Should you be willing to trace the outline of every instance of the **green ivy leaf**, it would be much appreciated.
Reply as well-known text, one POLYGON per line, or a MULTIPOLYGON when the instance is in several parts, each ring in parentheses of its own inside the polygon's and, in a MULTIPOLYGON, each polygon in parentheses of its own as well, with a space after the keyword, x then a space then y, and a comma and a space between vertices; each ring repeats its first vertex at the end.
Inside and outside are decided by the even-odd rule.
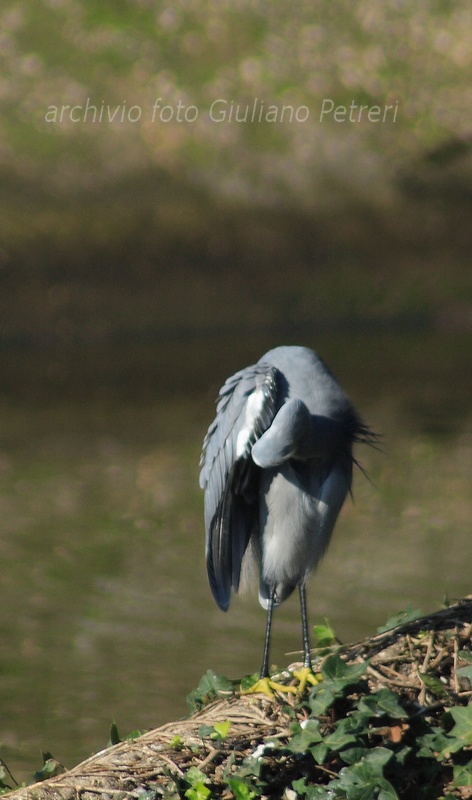
POLYGON ((377 747, 368 751, 364 757, 364 762, 368 764, 373 770, 378 772, 378 774, 383 774, 383 769, 388 762, 393 758, 393 751, 383 747, 377 747))
POLYGON ((203 783, 199 783, 192 787, 188 788, 185 792, 185 797, 189 798, 189 800, 207 800, 207 799, 211 793, 209 789, 203 783))
POLYGON ((190 767, 185 776, 185 781, 194 787, 199 783, 206 783, 208 780, 207 776, 200 770, 196 766, 190 767))
POLYGON ((349 744, 353 744, 357 743, 358 739, 356 735, 359 731, 359 722, 350 717, 339 720, 334 731, 330 734, 324 737, 323 741, 332 751, 337 751, 345 747, 349 744))
POLYGON ((400 704, 396 693, 386 688, 374 693, 361 698, 358 705, 359 712, 367 717, 380 717, 385 715, 391 718, 396 719, 406 718, 407 714, 400 704))
POLYGON ((472 786, 472 761, 469 761, 467 764, 455 765, 453 769, 453 786, 459 787, 468 786, 468 787, 472 786))
POLYGON ((455 725, 449 733, 449 736, 454 737, 462 741, 462 747, 467 746, 472 744, 472 700, 467 707, 454 707, 449 709, 449 712, 454 719, 455 725))
POLYGON ((421 609, 413 609, 410 604, 406 609, 389 618, 385 624, 377 629, 377 633, 383 633, 410 622, 414 621, 424 615, 421 609))
POLYGON ((467 650, 460 650, 458 654, 458 655, 461 660, 465 660, 468 664, 472 664, 472 652, 471 652, 467 650))
POLYGON ((332 654, 324 663, 321 669, 323 680, 333 687, 336 692, 342 692, 346 687, 357 683, 365 672, 369 662, 363 662, 359 664, 348 665, 338 654, 332 654))
POLYGON ((256 792, 246 783, 244 781, 234 777, 230 777, 228 780, 228 784, 236 800, 254 800, 257 796, 256 792))
POLYGON ((335 699, 335 695, 332 689, 322 683, 321 683, 314 687, 310 694, 308 702, 311 710, 311 714, 316 717, 323 715, 333 703, 335 699))
POLYGON ((424 685, 434 694, 438 697, 444 697, 447 693, 447 689, 439 679, 434 676, 429 675, 425 673, 419 673, 419 676, 424 685))
POLYGON ((313 631, 314 631, 313 636, 314 647, 321 649, 322 648, 328 648, 337 642, 334 631, 330 625, 326 622, 323 624, 315 625, 313 631))
POLYGON ((260 679, 259 673, 253 673, 253 674, 245 676, 241 679, 240 683, 240 687, 242 692, 246 692, 254 686, 260 679))
POLYGON ((295 733, 290 740, 287 746, 290 751, 294 753, 301 753, 305 752, 314 744, 320 743, 323 738, 319 730, 319 721, 314 719, 310 719, 302 727, 300 726, 299 732, 295 733))
POLYGON ((374 798, 381 800, 398 800, 398 795, 390 782, 383 777, 383 767, 391 759, 393 753, 385 748, 375 748, 358 762, 350 766, 341 769, 338 780, 331 781, 327 786, 337 791, 342 790, 348 800, 370 800, 374 798))
POLYGON ((230 727, 230 723, 228 720, 223 722, 217 722, 213 725, 205 725, 200 726, 198 731, 200 736, 203 738, 208 737, 214 740, 221 740, 225 739, 228 734, 230 727))
POLYGON ((292 788, 298 797, 304 796, 308 800, 331 800, 333 796, 332 792, 328 790, 323 786, 318 785, 308 784, 305 778, 301 778, 292 782, 292 788))
POLYGON ((173 749, 179 750, 182 746, 182 737, 179 735, 175 735, 171 740, 169 744, 169 746, 173 749))
POLYGON ((38 782, 43 781, 56 776, 65 772, 65 768, 55 759, 54 759, 50 753, 43 753, 43 767, 34 773, 34 780, 38 782))
POLYGON ((207 776, 196 767, 191 767, 185 775, 185 781, 190 784, 189 788, 185 791, 185 797, 189 798, 189 800, 207 800, 207 799, 211 793, 206 784, 208 780, 207 776))
POLYGON ((417 738, 417 744, 420 745, 416 755, 420 758, 434 758, 440 761, 444 758, 442 754, 446 752, 451 743, 451 740, 446 733, 441 730, 435 732, 425 734, 417 738))
POLYGON ((108 747, 113 746, 120 743, 125 740, 132 740, 137 738, 143 735, 143 731, 139 730, 134 730, 129 733, 123 737, 120 736, 116 723, 113 721, 110 727, 110 731, 109 738, 107 745, 108 747))
POLYGON ((218 737, 223 740, 227 738, 231 725, 230 720, 226 720, 222 722, 216 722, 214 725, 214 729, 218 737))
POLYGON ((198 733, 201 738, 210 737, 214 732, 214 728, 213 726, 204 724, 199 727, 198 732, 198 733))
POLYGON ((468 681, 471 686, 472 684, 472 664, 461 668, 457 670, 457 676, 463 679, 469 680, 468 681))
POLYGON ((138 738, 143 735, 143 731, 136 729, 128 733, 122 738, 126 741, 131 740, 138 738))
POLYGON ((395 761, 399 766, 404 767, 407 759, 414 753, 414 748, 408 745, 406 745, 397 750, 394 751, 395 761))
POLYGON ((358 762, 365 756, 368 751, 366 747, 358 746, 357 747, 349 748, 344 750, 339 754, 341 758, 346 764, 350 765, 354 764, 358 762))
POLYGON ((326 760, 327 756, 329 752, 329 748, 324 742, 313 746, 309 748, 311 754, 317 764, 322 765, 326 760))
POLYGON ((222 694, 226 696, 233 693, 233 683, 223 676, 217 674, 211 670, 207 670, 200 680, 198 687, 187 696, 187 702, 192 713, 198 710, 203 706, 215 699, 222 694))
POLYGON ((357 743, 357 738, 353 735, 336 731, 331 734, 325 738, 324 743, 331 751, 338 751, 346 747, 347 745, 357 743))

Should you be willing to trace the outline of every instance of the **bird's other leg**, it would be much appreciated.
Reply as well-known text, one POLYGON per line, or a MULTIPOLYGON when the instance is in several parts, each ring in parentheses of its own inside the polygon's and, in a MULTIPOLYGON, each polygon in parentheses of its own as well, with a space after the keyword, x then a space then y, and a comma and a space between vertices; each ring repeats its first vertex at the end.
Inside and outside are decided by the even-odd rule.
POLYGON ((303 646, 304 656, 304 666, 298 670, 293 670, 294 675, 299 681, 298 693, 303 694, 306 684, 317 685, 319 678, 313 674, 310 647, 306 598, 306 592, 305 585, 303 582, 299 587, 302 627, 303 646))
POLYGON ((269 662, 270 642, 272 619, 273 611, 275 603, 276 592, 274 586, 270 591, 267 608, 267 621, 263 657, 259 680, 243 693, 263 693, 273 701, 276 692, 297 694, 297 689, 293 686, 279 683, 271 679, 269 673, 269 662))
POLYGON ((273 611, 275 599, 275 585, 270 592, 267 610, 267 617, 265 638, 263 656, 262 664, 260 672, 260 678, 269 678, 269 659, 270 641, 273 611))
POLYGON ((306 588, 304 583, 299 584, 300 605, 301 611, 302 633, 304 660, 304 667, 310 670, 312 669, 309 634, 306 595, 306 588))

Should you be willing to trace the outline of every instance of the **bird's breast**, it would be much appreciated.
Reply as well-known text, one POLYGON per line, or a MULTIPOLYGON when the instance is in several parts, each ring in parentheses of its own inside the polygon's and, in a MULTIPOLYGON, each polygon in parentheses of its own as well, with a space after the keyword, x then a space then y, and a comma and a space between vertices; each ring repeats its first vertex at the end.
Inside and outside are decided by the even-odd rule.
POLYGON ((269 584, 284 582, 298 584, 314 567, 319 557, 322 530, 320 525, 322 508, 316 481, 303 481, 291 462, 287 462, 278 469, 264 475, 260 509, 260 527, 262 542, 262 576, 269 584))
POLYGON ((344 501, 350 485, 350 474, 340 462, 329 466, 314 459, 304 462, 292 460, 271 471, 266 469, 262 474, 260 501, 260 529, 261 579, 268 587, 275 586, 280 602, 315 569, 329 543, 336 519, 344 501))

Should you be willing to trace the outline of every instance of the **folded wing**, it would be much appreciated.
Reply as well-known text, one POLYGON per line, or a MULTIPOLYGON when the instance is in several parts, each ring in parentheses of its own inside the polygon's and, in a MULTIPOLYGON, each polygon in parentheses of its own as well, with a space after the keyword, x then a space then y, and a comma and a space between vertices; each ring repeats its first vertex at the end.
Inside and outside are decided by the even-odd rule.
POLYGON ((260 471, 251 458, 252 446, 271 424, 276 412, 277 392, 277 370, 268 364, 258 363, 235 374, 226 381, 219 394, 216 416, 205 437, 201 459, 200 485, 205 492, 206 561, 210 586, 215 600, 224 611, 228 608, 231 596, 231 589, 238 590, 242 559, 254 525, 258 525, 257 502, 257 491, 260 471))

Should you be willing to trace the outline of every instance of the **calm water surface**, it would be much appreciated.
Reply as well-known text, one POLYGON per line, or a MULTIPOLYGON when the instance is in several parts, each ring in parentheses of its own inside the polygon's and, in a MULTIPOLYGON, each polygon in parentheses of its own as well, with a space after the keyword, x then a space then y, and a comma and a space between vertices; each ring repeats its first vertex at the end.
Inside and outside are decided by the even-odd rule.
MULTIPOLYGON (((472 423, 471 337, 425 334, 286 336, 253 336, 237 342, 227 339, 131 346, 119 352, 71 353, 3 353, 3 372, 9 384, 1 400, 0 447, 1 571, 0 628, 0 753, 18 780, 30 780, 46 748, 68 768, 107 744, 110 723, 115 720, 121 733, 153 727, 187 714, 185 698, 208 668, 235 678, 259 669, 265 618, 254 596, 235 600, 227 614, 220 612, 211 598, 204 569, 202 499, 197 483, 201 441, 214 412, 214 398, 222 381, 233 371, 257 359, 264 350, 284 340, 307 344, 321 352, 369 424, 383 434, 382 452, 360 447, 357 454, 370 479, 356 470, 353 499, 343 508, 328 555, 308 588, 312 623, 329 619, 341 640, 352 641, 374 632, 392 614, 411 604, 427 612, 470 591, 472 423)), ((284 666, 300 648, 298 603, 295 595, 277 611, 274 624, 272 662, 284 666)))

